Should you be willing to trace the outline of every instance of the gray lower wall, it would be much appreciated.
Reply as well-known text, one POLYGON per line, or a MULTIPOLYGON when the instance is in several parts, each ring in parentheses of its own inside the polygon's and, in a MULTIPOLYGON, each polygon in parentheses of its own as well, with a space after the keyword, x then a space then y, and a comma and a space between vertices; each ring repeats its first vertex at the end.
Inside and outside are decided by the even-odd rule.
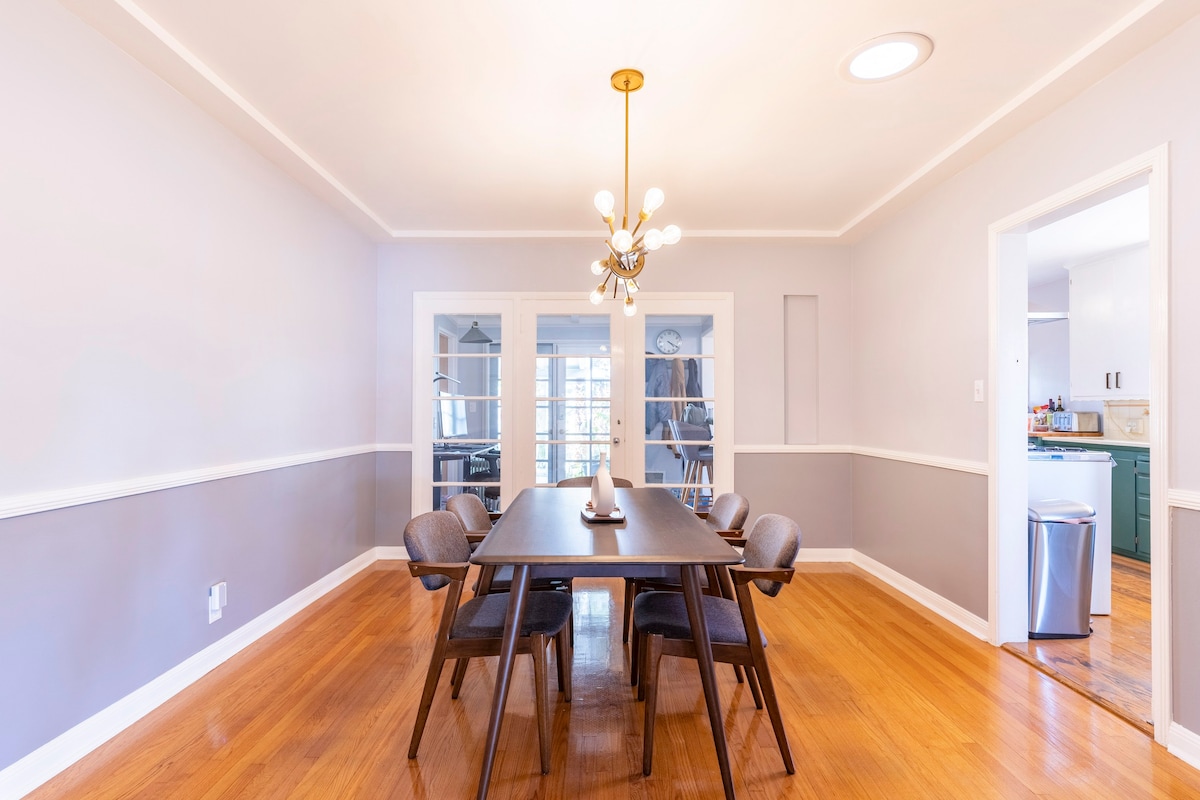
MULTIPOLYGON (((1200 663, 1200 626, 1196 622, 1200 617, 1200 583, 1195 576, 1195 565, 1200 563, 1200 512, 1178 508, 1173 510, 1171 524, 1171 545, 1172 627, 1173 717, 1175 722, 1194 732, 1200 731, 1200 679, 1195 666, 1200 663)), ((1157 559, 1162 556, 1156 552, 1153 557, 1157 559)))
POLYGON ((0 770, 177 665, 375 545, 376 454, 367 454, 186 486, 0 521, 0 580, 6 601, 0 605, 0 721, 0 770), (220 580, 228 581, 228 604, 222 619, 210 625, 207 620, 207 587, 220 580))
POLYGON ((855 456, 853 472, 853 547, 861 553, 885 565, 979 617, 988 618, 988 569, 987 476, 866 456, 855 456))
POLYGON ((852 456, 848 454, 743 454, 735 455, 735 490, 749 499, 751 521, 761 514, 778 513, 794 519, 801 527, 803 548, 848 548, 853 547, 852 456))
POLYGON ((403 546, 403 530, 412 515, 411 483, 412 479, 412 452, 379 452, 377 456, 377 473, 378 479, 375 529, 376 533, 376 544, 382 546, 403 546))

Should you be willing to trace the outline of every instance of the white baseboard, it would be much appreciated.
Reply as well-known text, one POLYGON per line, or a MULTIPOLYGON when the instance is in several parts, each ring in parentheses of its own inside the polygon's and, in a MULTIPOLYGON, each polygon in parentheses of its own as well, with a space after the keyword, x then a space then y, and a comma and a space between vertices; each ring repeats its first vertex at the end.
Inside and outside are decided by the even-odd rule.
POLYGON ((988 636, 988 625, 986 621, 885 565, 857 551, 852 551, 851 563, 861 568, 977 638, 986 641, 988 636))
POLYGON ((800 563, 852 562, 854 550, 848 548, 806 548, 802 546, 799 550, 795 562, 800 563))
POLYGON ((406 548, 402 546, 377 546, 374 551, 378 560, 409 560, 406 548))
POLYGON ((1168 729, 1167 746, 1169 752, 1194 768, 1200 769, 1200 735, 1172 721, 1168 729))
POLYGON ((52 778, 189 686, 218 666, 283 623, 291 617, 377 560, 376 547, 360 555, 138 689, 70 729, 0 772, 0 799, 20 798, 52 778))

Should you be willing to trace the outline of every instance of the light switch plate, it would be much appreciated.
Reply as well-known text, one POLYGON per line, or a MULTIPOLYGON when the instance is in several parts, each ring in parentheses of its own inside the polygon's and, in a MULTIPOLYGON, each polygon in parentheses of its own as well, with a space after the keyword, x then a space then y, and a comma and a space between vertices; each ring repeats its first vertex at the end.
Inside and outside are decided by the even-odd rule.
POLYGON ((984 402, 984 380, 974 380, 974 402, 984 402))
POLYGON ((208 622, 210 624, 218 620, 222 617, 222 610, 225 606, 227 602, 227 586, 225 580, 210 586, 208 593, 208 622))

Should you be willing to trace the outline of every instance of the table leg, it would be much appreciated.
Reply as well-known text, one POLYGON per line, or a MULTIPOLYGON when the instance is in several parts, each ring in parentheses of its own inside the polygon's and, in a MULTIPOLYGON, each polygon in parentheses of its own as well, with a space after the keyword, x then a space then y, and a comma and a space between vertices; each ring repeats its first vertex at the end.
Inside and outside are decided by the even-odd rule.
POLYGON ((490 719, 477 795, 477 800, 483 800, 487 797, 491 773, 498 744, 501 724, 511 680, 511 675, 530 582, 530 565, 515 565, 512 581, 498 666, 490 719))
POLYGON ((699 579, 700 569, 699 565, 688 565, 681 568, 683 591, 697 657, 697 661, 704 692, 726 799, 733 800, 735 796, 720 707, 718 689, 707 624, 703 609, 699 579))

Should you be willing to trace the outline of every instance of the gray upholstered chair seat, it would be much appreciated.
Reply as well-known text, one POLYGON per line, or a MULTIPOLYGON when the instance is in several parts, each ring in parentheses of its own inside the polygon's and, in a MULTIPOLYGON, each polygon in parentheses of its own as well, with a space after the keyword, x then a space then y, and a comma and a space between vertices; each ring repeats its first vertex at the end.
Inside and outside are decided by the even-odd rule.
MULTIPOLYGON (((690 640, 692 636, 684 598, 680 592, 641 592, 634 601, 634 612, 640 634, 659 635, 669 639, 690 640)), ((701 595, 710 638, 713 643, 746 645, 747 641, 745 629, 737 601, 709 595, 701 595)), ((766 647, 766 638, 763 634, 762 641, 766 647)))
MULTIPOLYGON (((509 596, 506 592, 481 596, 468 601, 459 607, 450 635, 450 639, 465 639, 498 638, 502 637, 509 596)), ((564 592, 540 592, 528 594, 521 635, 525 638, 535 632, 551 633, 559 631, 566 625, 571 614, 573 601, 571 594, 564 592)))

